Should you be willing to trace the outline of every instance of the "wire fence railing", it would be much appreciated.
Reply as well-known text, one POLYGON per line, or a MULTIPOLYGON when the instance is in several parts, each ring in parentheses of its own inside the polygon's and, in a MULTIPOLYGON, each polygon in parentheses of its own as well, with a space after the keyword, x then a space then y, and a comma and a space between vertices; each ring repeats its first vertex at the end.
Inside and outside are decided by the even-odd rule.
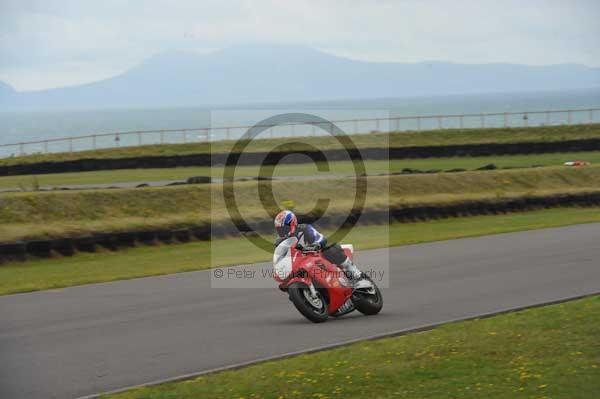
MULTIPOLYGON (((325 135, 329 125, 334 124, 348 134, 355 134, 379 132, 399 132, 446 129, 490 128, 499 127, 524 127, 566 125, 600 123, 600 108, 486 113, 431 115, 335 120, 329 122, 311 123, 292 123, 281 125, 264 125, 265 131, 258 139, 266 139, 280 137, 310 136, 325 135)), ((243 125, 239 126, 212 127, 112 132, 13 143, 0 145, 0 158, 15 156, 64 152, 73 152, 111 148, 163 144, 175 144, 235 140, 241 138, 247 130, 258 125, 243 125)))

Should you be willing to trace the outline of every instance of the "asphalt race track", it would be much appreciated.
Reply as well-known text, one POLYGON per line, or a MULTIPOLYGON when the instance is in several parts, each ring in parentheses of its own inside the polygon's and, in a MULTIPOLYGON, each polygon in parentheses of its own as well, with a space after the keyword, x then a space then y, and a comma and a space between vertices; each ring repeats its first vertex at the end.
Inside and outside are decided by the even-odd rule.
POLYGON ((388 254, 391 260, 389 287, 383 290, 385 304, 381 315, 370 317, 354 314, 318 325, 307 322, 273 283, 272 289, 210 289, 211 271, 204 271, 0 297, 0 398, 73 398, 208 370, 434 323, 599 292, 600 288, 600 223, 570 227, 449 241, 362 252, 358 254, 358 263, 385 271, 388 254))
MULTIPOLYGON (((123 182, 101 183, 76 184, 42 185, 39 189, 48 191, 57 190, 84 190, 99 189, 122 188, 126 189, 135 188, 141 185, 146 185, 152 187, 162 187, 172 185, 186 185, 186 180, 157 180, 155 181, 133 181, 123 182)), ((323 180, 335 178, 354 178, 355 176, 351 174, 331 174, 329 173, 325 175, 287 176, 274 176, 269 179, 276 181, 285 181, 294 180, 298 181, 307 180, 323 180)), ((6 188, 0 188, 0 193, 19 192, 23 191, 18 187, 10 187, 6 188)), ((223 183, 223 178, 213 178, 211 182, 218 183, 223 183)), ((246 176, 235 179, 241 181, 253 178, 246 176)), ((376 176, 379 174, 373 174, 376 176)))

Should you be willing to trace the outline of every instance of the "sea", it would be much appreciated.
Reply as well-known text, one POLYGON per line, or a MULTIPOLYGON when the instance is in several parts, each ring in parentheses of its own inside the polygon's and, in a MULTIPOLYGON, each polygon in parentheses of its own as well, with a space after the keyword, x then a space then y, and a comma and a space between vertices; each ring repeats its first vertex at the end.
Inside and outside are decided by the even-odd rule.
MULTIPOLYGON (((536 114, 525 116, 527 112, 555 110, 586 110, 600 107, 600 88, 575 90, 520 93, 500 93, 427 97, 341 100, 217 106, 179 107, 148 109, 104 109, 0 111, 0 145, 68 137, 77 137, 107 133, 108 136, 97 138, 93 144, 90 139, 52 142, 44 145, 36 144, 0 148, 0 157, 29 153, 90 149, 92 145, 97 148, 164 142, 186 142, 206 139, 215 140, 240 137, 247 129, 241 128, 237 129, 155 134, 129 135, 122 133, 132 131, 197 129, 233 126, 251 126, 276 115, 294 112, 306 113, 331 121, 362 119, 441 115, 445 118, 411 119, 389 122, 364 122, 339 124, 350 133, 391 130, 418 130, 459 127, 459 119, 446 116, 452 115, 490 113, 524 113, 510 117, 509 124, 513 126, 525 125, 534 126, 553 124, 600 122, 600 110, 593 112, 585 111, 550 115, 536 114)), ((483 119, 476 117, 464 117, 460 122, 465 127, 480 127, 483 123, 486 127, 501 126, 505 122, 501 116, 483 119)), ((283 126, 269 132, 270 136, 281 137, 302 133, 283 126)), ((327 134, 313 129, 312 134, 327 134)))

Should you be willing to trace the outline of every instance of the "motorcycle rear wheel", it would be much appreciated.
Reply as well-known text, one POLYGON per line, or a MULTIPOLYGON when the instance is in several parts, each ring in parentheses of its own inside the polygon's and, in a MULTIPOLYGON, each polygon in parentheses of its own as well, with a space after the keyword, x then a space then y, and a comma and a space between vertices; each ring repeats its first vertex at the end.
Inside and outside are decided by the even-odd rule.
POLYGON ((289 297, 296 308, 302 315, 312 322, 317 323, 325 322, 328 318, 327 305, 322 295, 317 291, 318 300, 309 300, 310 294, 309 286, 299 282, 291 284, 288 288, 289 297))
POLYGON ((365 315, 374 315, 378 314, 381 310, 383 306, 383 298, 381 293, 379 289, 375 283, 368 277, 363 277, 370 281, 373 285, 373 293, 364 292, 360 289, 356 290, 353 294, 353 302, 356 309, 357 310, 365 315))

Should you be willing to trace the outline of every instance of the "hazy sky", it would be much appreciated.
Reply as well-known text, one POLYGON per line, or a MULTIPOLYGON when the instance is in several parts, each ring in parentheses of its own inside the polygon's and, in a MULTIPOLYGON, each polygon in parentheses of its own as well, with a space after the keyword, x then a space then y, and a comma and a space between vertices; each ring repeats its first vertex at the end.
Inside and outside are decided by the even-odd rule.
POLYGON ((397 1, 337 0, 289 0, 285 1, 239 0, 0 0, 0 79, 20 90, 37 89, 89 82, 114 75, 131 67, 150 55, 169 49, 185 49, 206 52, 233 44, 251 41, 304 44, 332 53, 360 60, 410 62, 433 60, 473 63, 505 62, 529 64, 579 63, 600 67, 600 0, 411 0, 397 1))

